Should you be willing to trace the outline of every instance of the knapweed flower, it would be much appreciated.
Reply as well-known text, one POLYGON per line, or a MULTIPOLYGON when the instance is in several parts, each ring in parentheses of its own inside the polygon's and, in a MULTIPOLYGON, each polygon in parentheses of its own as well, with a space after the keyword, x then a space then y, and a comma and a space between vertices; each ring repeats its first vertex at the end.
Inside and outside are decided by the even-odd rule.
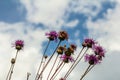
POLYGON ((71 53, 74 53, 75 49, 76 51, 77 46, 75 44, 71 44, 69 50, 70 48, 71 53))
POLYGON ((63 59, 63 62, 68 63, 69 61, 73 62, 74 61, 73 57, 69 56, 67 56, 64 54, 65 55, 61 55, 60 59, 61 58, 62 61, 63 59))
POLYGON ((104 57, 105 55, 105 50, 101 47, 103 46, 95 45, 94 44, 93 49, 94 53, 99 56, 104 57))
POLYGON ((85 57, 85 61, 89 63, 91 65, 92 65, 100 63, 100 61, 96 55, 90 54, 92 55, 86 54, 85 57))
POLYGON ((66 50, 66 46, 59 46, 57 50, 57 53, 61 55, 62 55, 65 50, 66 50))
POLYGON ((58 80, 67 80, 65 78, 61 78, 58 80))
POLYGON ((66 31, 60 31, 58 35, 58 38, 61 40, 66 40, 64 39, 68 40, 68 35, 66 31))
POLYGON ((48 36, 48 39, 51 41, 55 40, 56 41, 57 41, 58 33, 56 31, 52 31, 48 33, 46 33, 46 36, 48 36))
POLYGON ((14 44, 14 47, 18 50, 19 50, 23 49, 24 45, 24 41, 22 40, 16 40, 14 44))
POLYGON ((86 38, 83 43, 82 46, 84 47, 93 48, 91 47, 97 43, 96 41, 95 43, 95 40, 88 38, 86 38))

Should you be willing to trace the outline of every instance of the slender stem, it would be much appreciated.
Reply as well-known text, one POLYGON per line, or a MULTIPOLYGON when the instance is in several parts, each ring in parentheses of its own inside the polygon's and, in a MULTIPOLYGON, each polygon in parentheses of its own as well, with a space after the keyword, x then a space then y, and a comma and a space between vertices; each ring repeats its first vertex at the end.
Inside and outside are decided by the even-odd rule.
POLYGON ((59 61, 56 68, 58 67, 61 61, 60 59, 59 61))
POLYGON ((54 62, 50 71, 48 75, 47 80, 48 80, 51 73, 53 69, 58 58, 59 54, 57 54, 57 55, 54 62))
POLYGON ((47 50, 50 43, 50 40, 49 40, 46 47, 42 57, 42 59, 39 66, 35 79, 36 80, 37 80, 38 75, 41 68, 44 57, 47 50))
POLYGON ((11 80, 11 79, 13 72, 14 66, 16 62, 17 57, 19 50, 17 50, 16 55, 14 59, 15 59, 15 63, 13 64, 11 64, 11 66, 7 76, 6 80, 8 79, 11 80))
POLYGON ((11 68, 9 79, 10 80, 11 80, 11 78, 13 73, 14 63, 11 68))
POLYGON ((11 64, 9 71, 7 75, 6 80, 8 80, 8 78, 10 74, 13 64, 11 64))
POLYGON ((82 80, 88 71, 90 69, 91 65, 89 65, 80 79, 81 80, 82 80))
POLYGON ((54 80, 63 68, 65 65, 66 64, 63 64, 57 74, 54 76, 53 80, 54 80))
POLYGON ((38 79, 36 80, 39 80, 40 77, 43 72, 46 68, 49 63, 54 55, 61 42, 61 40, 60 40, 56 48, 51 56, 42 70, 38 76, 38 79))
POLYGON ((29 80, 29 76, 32 74, 28 73, 27 74, 27 80, 29 80))
POLYGON ((93 66, 89 68, 89 69, 85 74, 85 75, 92 70, 95 65, 93 65, 93 66))
POLYGON ((80 58, 73 67, 69 72, 64 78, 67 78, 68 76, 73 70, 81 60, 82 59, 89 48, 87 48, 80 58))
MULTIPOLYGON (((51 80, 52 80, 52 79, 56 73, 60 68, 62 66, 63 62, 61 62, 61 63, 55 71, 50 79, 51 80)), ((65 64, 65 63, 64 62, 64 64, 65 64)))
MULTIPOLYGON (((45 66, 46 58, 45 59, 45 60, 43 64, 43 68, 45 66)), ((42 80, 43 76, 43 74, 42 72, 41 79, 39 80, 42 80)))
POLYGON ((72 68, 80 56, 84 48, 83 46, 80 52, 74 62, 71 66, 67 72, 64 77, 66 77, 69 73, 69 72, 72 68))

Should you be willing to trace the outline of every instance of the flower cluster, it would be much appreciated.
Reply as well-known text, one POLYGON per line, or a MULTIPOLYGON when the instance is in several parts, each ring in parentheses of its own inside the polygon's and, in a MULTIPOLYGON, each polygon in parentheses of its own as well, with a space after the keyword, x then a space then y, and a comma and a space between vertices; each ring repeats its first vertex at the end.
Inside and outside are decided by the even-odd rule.
MULTIPOLYGON (((67 42, 68 38, 68 33, 65 31, 61 31, 57 32, 55 31, 51 31, 45 34, 47 36, 48 40, 49 40, 42 57, 41 60, 41 62, 37 71, 37 73, 35 79, 36 80, 42 80, 43 77, 45 77, 43 73, 45 73, 45 70, 48 66, 48 64, 51 64, 50 69, 49 67, 50 71, 46 71, 49 73, 46 78, 46 80, 56 80, 56 76, 61 72, 62 72, 62 69, 64 69, 65 66, 63 65, 68 65, 65 63, 73 62, 71 66, 69 66, 68 70, 63 70, 67 72, 65 74, 65 75, 58 79, 61 80, 67 80, 67 78, 68 78, 70 74, 84 57, 86 63, 87 61, 89 65, 82 76, 81 76, 80 80, 82 80, 89 71, 96 65, 102 62, 103 58, 104 56, 105 58, 105 52, 106 52, 104 48, 102 46, 98 45, 98 42, 93 39, 89 38, 84 39, 83 43, 82 44, 82 48, 76 57, 74 57, 72 56, 77 54, 74 54, 76 49, 77 49, 77 46, 74 44, 67 45, 69 44, 68 41, 67 42), (46 53, 46 52, 49 48, 47 47, 51 46, 48 44, 51 44, 51 41, 56 41, 54 42, 58 43, 56 47, 51 56, 48 56, 46 53), (68 44, 64 44, 64 46, 62 46, 63 44, 62 45, 60 44, 64 41, 67 41, 64 43, 68 43, 68 44), (86 52, 90 49, 92 50, 92 53, 90 53, 86 52), (51 61, 51 60, 54 60, 52 64, 51 61), (57 53, 57 55, 54 54, 57 53), (51 59, 54 58, 56 59, 51 59), (85 49, 85 53, 84 51, 85 49), (52 72, 54 73, 51 73, 52 72)), ((24 45, 24 41, 22 40, 16 40, 14 44, 15 49, 17 50, 16 55, 15 57, 11 59, 11 66, 7 76, 6 80, 11 80, 12 75, 13 73, 14 65, 15 65, 18 54, 19 51, 23 49, 24 45)), ((31 73, 27 73, 27 80, 29 80, 29 75, 30 77, 31 73)), ((52 46, 51 48, 53 48, 52 46)))

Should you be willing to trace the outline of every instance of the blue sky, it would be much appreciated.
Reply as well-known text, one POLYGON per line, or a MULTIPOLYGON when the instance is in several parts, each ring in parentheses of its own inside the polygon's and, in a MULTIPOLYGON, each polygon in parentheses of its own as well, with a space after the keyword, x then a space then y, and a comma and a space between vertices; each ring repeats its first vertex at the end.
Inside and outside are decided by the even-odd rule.
MULTIPOLYGON (((24 65, 25 64, 26 66, 30 66, 34 64, 35 66, 27 68, 28 67, 24 67, 25 69, 24 71, 20 73, 20 77, 16 78, 14 77, 15 80, 21 80, 26 78, 21 74, 27 70, 28 70, 34 73, 39 63, 39 59, 41 56, 40 51, 44 48, 47 41, 46 37, 44 36, 45 32, 47 32, 51 30, 55 30, 57 31, 61 30, 65 30, 69 33, 69 38, 68 42, 77 44, 78 48, 78 51, 81 47, 81 45, 80 45, 84 38, 89 37, 93 38, 101 43, 99 44, 103 46, 104 46, 109 54, 105 56, 112 57, 111 53, 117 53, 114 56, 113 64, 115 64, 114 62, 118 57, 120 50, 119 51, 120 48, 118 44, 120 43, 120 38, 118 38, 119 33, 119 29, 118 29, 120 17, 119 15, 120 1, 118 0, 92 0, 94 1, 88 0, 50 0, 52 1, 46 0, 45 1, 39 0, 34 0, 36 1, 30 0, 0 0, 0 38, 1 36, 0 42, 1 46, 0 47, 1 48, 5 47, 7 49, 4 49, 0 50, 5 55, 0 54, 0 62, 5 59, 8 58, 3 64, 0 68, 0 72, 7 68, 9 67, 9 65, 5 67, 4 66, 9 63, 10 58, 14 56, 14 54, 6 54, 6 53, 10 52, 14 53, 13 49, 10 49, 11 46, 10 43, 17 39, 21 39, 25 40, 25 44, 26 46, 23 52, 20 53, 26 53, 26 54, 23 58, 26 62, 27 63, 22 63, 22 61, 18 61, 18 66, 24 65), (29 60, 32 56, 33 60, 29 60), (113 37, 114 35, 114 38, 110 38, 113 37), (7 46, 5 45, 10 44, 7 46), (5 50, 8 49, 7 51, 5 50)), ((111 59, 107 58, 104 63, 100 66, 105 68, 100 68, 97 70, 96 68, 96 73, 93 73, 87 76, 91 80, 96 79, 98 78, 91 77, 95 75, 101 79, 98 80, 118 80, 119 76, 107 78, 113 74, 111 72, 104 74, 107 76, 100 77, 101 70, 103 70, 108 71, 112 69, 108 68, 110 64, 106 61, 111 61, 111 59), (97 75, 97 71, 99 72, 98 75, 97 75)), ((112 68, 116 68, 117 69, 113 71, 117 74, 120 74, 120 72, 116 70, 119 68, 112 65, 112 68)), ((0 79, 4 79, 4 75, 7 73, 4 73, 4 74, 0 76, 0 79)), ((76 80, 80 79, 78 78, 80 77, 75 77, 76 80)), ((73 72, 73 76, 74 74, 76 72, 73 72)), ((9 71, 6 69, 6 71, 5 72, 9 71)), ((72 79, 70 76, 70 80, 72 79)), ((19 72, 19 69, 18 71, 15 72, 19 72)), ((33 74, 32 79, 34 76, 33 74)), ((50 52, 52 51, 51 49, 50 52)))

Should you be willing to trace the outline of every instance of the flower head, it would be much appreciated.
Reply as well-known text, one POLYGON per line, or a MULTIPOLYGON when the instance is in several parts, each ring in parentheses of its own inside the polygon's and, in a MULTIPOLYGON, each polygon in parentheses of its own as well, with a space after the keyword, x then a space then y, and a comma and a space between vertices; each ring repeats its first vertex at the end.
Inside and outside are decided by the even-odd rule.
POLYGON ((60 58, 66 63, 70 62, 69 61, 73 62, 74 61, 73 57, 69 56, 67 56, 64 54, 63 56, 62 54, 60 58))
POLYGON ((100 56, 103 57, 105 56, 105 50, 101 47, 103 46, 99 46, 95 45, 93 47, 93 52, 94 50, 95 54, 100 56))
POLYGON ((82 46, 84 47, 93 48, 91 47, 97 43, 92 39, 88 38, 86 38, 83 43, 82 46))
POLYGON ((46 36, 48 36, 48 39, 52 41, 54 40, 57 41, 58 33, 56 31, 52 31, 48 33, 46 33, 46 36))
POLYGON ((75 50, 76 50, 77 46, 75 44, 71 44, 70 47, 71 48, 75 50))
POLYGON ((65 78, 61 78, 58 80, 67 80, 65 78))
POLYGON ((66 50, 66 46, 59 46, 57 50, 57 53, 61 55, 62 55, 65 50, 66 50))
POLYGON ((21 50, 24 46, 24 41, 22 40, 16 40, 14 44, 14 45, 17 50, 21 50))
POLYGON ((90 54, 92 55, 86 54, 85 57, 85 61, 89 63, 91 65, 92 65, 100 63, 100 61, 96 55, 90 54))
POLYGON ((58 35, 58 38, 61 40, 66 40, 64 39, 68 40, 68 35, 66 31, 60 31, 58 35))

